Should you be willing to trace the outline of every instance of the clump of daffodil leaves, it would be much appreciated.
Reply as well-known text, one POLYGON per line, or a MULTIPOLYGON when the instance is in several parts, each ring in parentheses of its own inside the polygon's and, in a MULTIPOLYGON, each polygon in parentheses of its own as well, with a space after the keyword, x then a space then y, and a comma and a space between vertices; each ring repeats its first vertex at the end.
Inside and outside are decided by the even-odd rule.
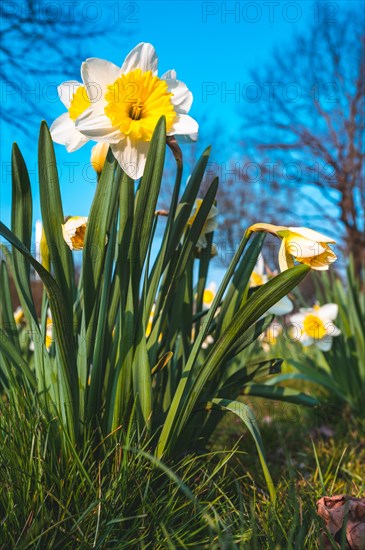
POLYGON ((183 155, 179 143, 198 139, 198 123, 188 114, 194 97, 172 69, 158 77, 158 59, 152 44, 140 43, 128 54, 121 66, 99 58, 87 59, 81 66, 81 80, 64 81, 57 90, 67 111, 54 121, 50 129, 43 121, 39 137, 39 191, 43 227, 41 263, 31 254, 32 218, 32 192, 27 169, 19 148, 14 144, 12 155, 12 228, 0 225, 0 233, 10 244, 2 264, 1 289, 4 298, 0 331, 1 375, 7 382, 5 392, 15 385, 35 393, 45 412, 63 424, 65 440, 75 443, 94 428, 105 437, 114 430, 127 430, 131 421, 135 423, 136 445, 140 438, 149 437, 155 456, 165 458, 193 448, 196 441, 208 441, 221 417, 210 410, 231 411, 245 423, 254 440, 272 499, 276 498, 257 424, 250 407, 237 397, 243 394, 314 405, 316 400, 299 391, 285 387, 265 385, 262 380, 280 369, 280 359, 262 360, 252 355, 252 345, 273 322, 272 308, 294 289, 311 269, 326 269, 336 257, 328 245, 334 240, 309 229, 256 224, 245 232, 219 286, 207 303, 208 273, 212 258, 220 253, 213 241, 219 207, 216 202, 218 179, 213 178, 203 198, 199 191, 211 150, 207 147, 183 186, 183 155), (71 154, 90 141, 95 142, 91 161, 99 177, 90 211, 63 212, 53 141, 64 145, 71 154), (279 264, 282 272, 251 290, 251 276, 268 231, 281 238, 279 264), (173 154, 176 161, 176 180, 168 211, 159 211, 157 206, 166 154, 173 154), (33 336, 31 349, 20 341, 20 330, 14 320, 9 291, 9 270, 14 280, 23 312, 22 323, 33 336), (37 272, 45 287, 39 319, 31 290, 31 270, 37 272), (48 319, 52 318, 52 339, 47 331, 48 319), (74 266, 81 261, 79 278, 74 266))

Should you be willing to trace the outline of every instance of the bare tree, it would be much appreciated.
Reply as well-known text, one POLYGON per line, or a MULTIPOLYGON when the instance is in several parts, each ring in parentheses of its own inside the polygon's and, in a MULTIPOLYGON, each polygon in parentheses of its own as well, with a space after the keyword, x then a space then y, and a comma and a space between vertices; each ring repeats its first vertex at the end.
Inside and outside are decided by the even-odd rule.
POLYGON ((40 106, 43 100, 53 103, 58 101, 56 90, 60 77, 68 74, 72 79, 78 76, 81 62, 90 38, 98 38, 108 31, 110 33, 116 24, 121 31, 117 36, 124 47, 133 30, 132 25, 123 25, 124 20, 104 2, 83 3, 65 2, 42 2, 31 0, 24 0, 20 2, 4 2, 1 9, 0 74, 2 81, 2 123, 20 128, 26 135, 31 135, 30 129, 34 123, 45 115, 40 106))
POLYGON ((298 37, 292 47, 277 51, 268 67, 252 75, 261 94, 260 99, 249 110, 241 113, 244 121, 243 132, 245 136, 243 147, 255 158, 259 158, 264 181, 271 187, 274 183, 281 192, 276 195, 277 204, 284 202, 284 209, 291 211, 287 225, 296 225, 297 219, 309 217, 318 221, 317 225, 331 226, 335 235, 339 233, 348 252, 353 254, 357 269, 360 269, 365 244, 364 227, 364 214, 365 200, 363 171, 364 165, 363 118, 365 84, 364 73, 364 41, 360 15, 349 12, 341 21, 314 25, 305 35, 298 37), (296 200, 288 201, 287 194, 294 191, 296 200))

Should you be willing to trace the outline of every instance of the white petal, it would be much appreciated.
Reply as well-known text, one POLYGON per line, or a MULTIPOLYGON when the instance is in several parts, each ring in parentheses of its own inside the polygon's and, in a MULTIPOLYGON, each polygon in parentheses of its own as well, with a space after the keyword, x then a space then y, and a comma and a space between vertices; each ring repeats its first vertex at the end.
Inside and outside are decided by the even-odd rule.
POLYGON ((218 214, 218 209, 217 207, 213 205, 210 210, 209 214, 208 215, 208 219, 211 219, 217 216, 218 214))
POLYGON ((121 69, 121 73, 127 73, 133 70, 137 69, 141 69, 143 72, 150 71, 155 75, 157 74, 158 59, 154 48, 151 44, 147 43, 140 43, 128 54, 123 64, 121 69))
POLYGON ((320 243, 316 241, 310 240, 299 235, 290 235, 290 237, 286 239, 286 247, 290 254, 297 258, 308 258, 322 254, 326 249, 320 243))
POLYGON ((281 299, 273 306, 268 310, 268 313, 271 313, 275 315, 285 315, 289 313, 293 310, 294 306, 291 300, 286 296, 285 296, 281 299))
POLYGON ((289 227, 288 229, 293 232, 298 234, 306 239, 313 241, 328 243, 335 243, 335 241, 330 237, 325 236, 325 235, 311 229, 303 227, 289 227))
POLYGON ((81 75, 87 91, 90 100, 93 105, 97 106, 99 110, 104 108, 106 102, 104 98, 108 85, 113 84, 120 74, 120 68, 114 64, 106 60, 97 58, 89 58, 84 62, 82 63, 81 70, 81 75))
POLYGON ((329 265, 327 264, 319 264, 315 266, 311 266, 313 270, 315 270, 324 271, 329 270, 329 265))
POLYGON ((329 303, 320 307, 320 309, 315 313, 323 320, 328 320, 332 321, 335 320, 338 314, 338 305, 335 303, 329 303))
POLYGON ((68 112, 62 115, 56 119, 50 127, 50 131, 53 141, 60 144, 65 145, 68 152, 72 152, 77 150, 90 140, 89 138, 80 133, 76 128, 74 123, 69 116, 68 112))
POLYGON ((71 80, 63 82, 59 85, 57 89, 58 93, 60 99, 67 109, 69 108, 74 95, 76 91, 82 84, 75 80, 71 80))
POLYGON ((168 135, 186 136, 193 141, 196 141, 198 137, 198 132, 199 126, 197 122, 193 118, 185 114, 181 114, 183 115, 178 115, 176 120, 169 131, 168 135))
POLYGON ((290 316, 290 323, 301 328, 303 327, 304 319, 305 317, 306 316, 301 313, 296 313, 290 316))
POLYGON ((192 94, 184 83, 178 80, 170 78, 166 78, 162 77, 167 83, 169 92, 173 93, 171 100, 174 106, 177 113, 185 114, 189 112, 193 101, 193 96, 192 94))
POLYGON ((327 337, 324 338, 320 340, 316 340, 316 342, 315 342, 318 348, 322 351, 328 351, 331 349, 332 343, 332 338, 327 336, 327 337))
POLYGON ((331 322, 329 322, 325 324, 326 332, 327 332, 327 336, 334 337, 338 336, 341 334, 341 330, 337 327, 331 322))
POLYGON ((300 334, 298 339, 304 347, 307 347, 313 344, 314 342, 314 340, 303 331, 300 334))
POLYGON ((211 291, 214 294, 216 294, 217 288, 217 283, 215 281, 211 281, 207 287, 207 289, 211 291))
POLYGON ((63 226, 70 234, 74 235, 77 229, 81 226, 87 223, 88 217, 80 216, 73 216, 67 220, 63 226))
POLYGON ((207 240, 205 234, 201 234, 196 244, 196 247, 201 248, 206 248, 208 243, 207 244, 207 240))
POLYGON ((125 138, 117 144, 112 144, 111 147, 113 154, 126 174, 133 179, 138 179, 143 175, 144 167, 145 167, 147 154, 150 142, 141 142, 143 141, 134 142, 129 138, 125 138))
POLYGON ((292 256, 287 252, 286 247, 286 240, 282 239, 281 245, 279 251, 279 256, 278 258, 280 270, 282 272, 288 269, 294 265, 294 262, 292 256))
POLYGON ((264 272, 265 268, 263 255, 260 253, 257 260, 254 270, 255 273, 262 277, 264 274, 264 272))
POLYGON ((109 117, 102 112, 96 113, 92 106, 83 112, 76 120, 76 127, 79 131, 90 139, 112 143, 117 143, 124 137, 118 128, 113 127, 109 117))
POLYGON ((211 233, 211 232, 215 231, 216 228, 217 230, 218 224, 215 219, 208 219, 205 223, 203 227, 203 230, 205 234, 211 233))
POLYGON ((177 75, 175 70, 167 70, 161 77, 161 79, 168 80, 170 79, 175 80, 177 75))

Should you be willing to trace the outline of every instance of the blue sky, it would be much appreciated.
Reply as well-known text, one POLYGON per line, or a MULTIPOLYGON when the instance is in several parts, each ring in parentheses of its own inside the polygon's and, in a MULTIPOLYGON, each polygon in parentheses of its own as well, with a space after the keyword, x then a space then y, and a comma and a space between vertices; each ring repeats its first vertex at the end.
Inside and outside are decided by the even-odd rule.
MULTIPOLYGON (((102 57, 121 65, 125 56, 139 41, 151 42, 155 46, 159 59, 159 74, 170 68, 176 69, 179 78, 187 83, 194 95, 194 103, 190 114, 200 122, 202 139, 199 146, 202 151, 207 144, 206 138, 210 128, 216 123, 226 130, 219 140, 229 144, 232 139, 237 141, 237 134, 240 130, 240 121, 237 115, 237 105, 245 101, 245 87, 250 83, 250 70, 269 62, 273 48, 284 46, 298 32, 302 32, 317 18, 340 18, 344 2, 316 3, 311 1, 282 2, 274 1, 235 2, 201 2, 197 1, 179 2, 162 1, 152 2, 143 1, 135 2, 77 2, 74 7, 74 16, 82 21, 82 31, 92 33, 92 38, 84 38, 81 32, 79 40, 67 47, 74 47, 74 66, 66 66, 59 80, 79 79, 79 66, 83 59, 78 57, 81 49, 86 57, 102 57), (228 92, 238 86, 240 93, 238 103, 235 95, 228 92), (111 29, 98 37, 98 28, 111 29)), ((88 163, 92 144, 88 144, 80 150, 69 155, 61 145, 55 145, 60 177, 65 214, 87 215, 95 187, 95 177, 88 163)), ((31 120, 30 137, 25 137, 14 121, 14 127, 3 124, 1 133, 2 177, 0 196, 0 209, 1 219, 8 224, 10 219, 10 191, 11 183, 8 164, 12 141, 16 140, 24 155, 30 171, 35 200, 34 209, 34 220, 40 217, 36 171, 38 120, 31 120)), ((54 78, 42 77, 39 82, 41 92, 38 107, 49 124, 65 110, 60 101, 49 101, 43 92, 54 78)), ((351 2, 352 7, 360 10, 362 2, 351 2)), ((19 82, 23 76, 14 73, 14 81, 19 82)), ((43 7, 56 2, 43 1, 43 7)), ((214 136, 209 136, 211 142, 214 150, 214 136)), ((3 109, 9 108, 9 102, 4 102, 3 109)), ((59 2, 61 9, 69 3, 59 2)), ((63 37, 53 37, 61 43, 63 37)), ((217 159, 220 153, 216 151, 217 159)))

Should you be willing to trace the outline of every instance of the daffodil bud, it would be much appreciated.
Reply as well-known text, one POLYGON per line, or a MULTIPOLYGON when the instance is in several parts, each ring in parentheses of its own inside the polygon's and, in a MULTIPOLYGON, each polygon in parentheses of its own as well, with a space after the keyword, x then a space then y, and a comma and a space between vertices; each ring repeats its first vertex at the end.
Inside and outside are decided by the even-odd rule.
MULTIPOLYGON (((196 245, 199 248, 206 248, 208 243, 207 242, 206 235, 214 231, 218 226, 216 219, 218 214, 218 210, 216 206, 213 205, 210 210, 207 217, 196 245)), ((190 227, 195 220, 203 202, 203 199, 196 199, 194 209, 187 223, 190 227)))
POLYGON ((43 227, 42 225, 42 230, 40 242, 40 247, 41 263, 43 267, 49 271, 50 271, 50 254, 43 227))
POLYGON ((18 306, 14 313, 14 320, 16 324, 16 325, 20 325, 24 322, 25 318, 23 310, 20 306, 18 306))
POLYGON ((86 228, 88 218, 80 216, 73 216, 68 218, 66 222, 62 226, 63 237, 65 241, 71 250, 82 250, 83 248, 86 228))
POLYGON ((105 142, 100 142, 92 148, 91 155, 91 165, 98 175, 100 175, 102 171, 107 155, 109 148, 109 144, 105 142))

